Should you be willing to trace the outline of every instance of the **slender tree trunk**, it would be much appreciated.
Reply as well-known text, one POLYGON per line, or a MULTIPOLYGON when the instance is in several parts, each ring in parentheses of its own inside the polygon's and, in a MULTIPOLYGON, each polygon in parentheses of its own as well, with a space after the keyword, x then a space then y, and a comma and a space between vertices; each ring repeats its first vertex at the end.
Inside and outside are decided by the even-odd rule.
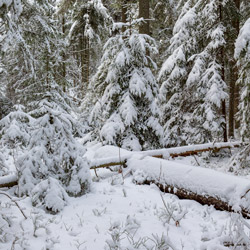
POLYGON ((139 28, 139 33, 142 34, 148 34, 148 35, 150 34, 149 17, 149 0, 139 0, 139 18, 144 18, 145 22, 142 23, 139 28))
MULTIPOLYGON (((226 142, 228 141, 227 132, 227 128, 226 105, 226 100, 223 100, 222 103, 222 116, 223 116, 225 121, 224 126, 224 131, 223 136, 224 138, 224 142, 226 142)), ((224 82, 225 80, 225 70, 224 53, 224 49, 225 48, 221 47, 220 52, 220 56, 219 60, 221 64, 221 77, 224 82)), ((222 5, 219 5, 219 17, 221 23, 223 20, 223 14, 222 5)))
MULTIPOLYGON (((127 10, 128 12, 127 5, 128 1, 124 0, 122 0, 122 23, 126 23, 127 21, 127 10)), ((123 26, 122 28, 122 32, 125 32, 126 28, 126 27, 123 26)))
POLYGON ((84 86, 83 87, 84 93, 86 93, 88 86, 89 82, 90 68, 90 52, 89 39, 86 37, 84 37, 83 40, 84 50, 84 54, 83 69, 84 73, 83 82, 84 86))
MULTIPOLYGON (((238 36, 240 29, 240 8, 241 0, 235 0, 236 8, 237 6, 238 13, 235 25, 236 32, 237 36, 238 36)), ((235 90, 235 95, 234 102, 235 102, 234 106, 235 110, 235 114, 238 113, 239 109, 238 111, 240 96, 239 92, 239 87, 236 83, 235 90)), ((237 130, 240 126, 240 121, 237 119, 235 119, 235 127, 237 130)), ((237 79, 238 77, 238 69, 235 63, 235 68, 237 79)))
POLYGON ((231 40, 231 49, 230 47, 231 53, 231 59, 229 60, 230 74, 229 98, 229 130, 228 132, 230 137, 234 138, 234 131, 236 123, 235 122, 235 114, 237 113, 238 109, 237 93, 239 90, 237 86, 236 88, 236 82, 238 78, 238 72, 236 62, 233 58, 234 50, 234 42, 237 37, 239 33, 239 16, 240 0, 234 0, 236 8, 237 8, 237 12, 234 18, 233 17, 232 25, 234 29, 235 33, 232 37, 231 40))
MULTIPOLYGON (((63 84, 63 91, 66 92, 66 56, 65 51, 63 51, 62 56, 63 61, 62 66, 62 74, 63 80, 62 78, 63 84)), ((65 37, 65 17, 63 13, 62 18, 62 32, 65 37)))

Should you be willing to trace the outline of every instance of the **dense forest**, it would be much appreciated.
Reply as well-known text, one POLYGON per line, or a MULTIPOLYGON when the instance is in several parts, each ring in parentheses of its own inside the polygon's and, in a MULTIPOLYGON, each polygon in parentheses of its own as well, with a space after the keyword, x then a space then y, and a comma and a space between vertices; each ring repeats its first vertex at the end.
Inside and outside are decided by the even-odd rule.
MULTIPOLYGON (((243 145, 232 158, 229 171, 234 172, 236 164, 243 171, 250 168, 250 0, 65 0, 0 0, 0 178, 14 173, 16 177, 6 182, 9 187, 16 186, 12 194, 18 197, 31 197, 32 205, 45 207, 48 212, 59 213, 67 203, 68 197, 79 197, 91 191, 92 185, 88 148, 95 145, 114 146, 120 150, 137 152, 198 144, 240 141, 243 145)), ((7 221, 0 209, 0 221, 7 221)), ((0 180, 0 187, 4 187, 0 180)))
MULTIPOLYGON (((30 116, 37 121, 52 107, 68 117, 74 112, 79 122, 76 128, 89 135, 85 140, 95 140, 133 150, 175 146, 216 141, 226 141, 236 138, 249 139, 250 114, 249 97, 249 28, 250 4, 245 0, 206 1, 189 1, 173 0, 151 1, 48 1, 9 1, 1 0, 1 92, 2 96, 1 119, 11 111, 21 109, 23 116, 30 116)), ((20 127, 30 126, 24 122, 20 127)))

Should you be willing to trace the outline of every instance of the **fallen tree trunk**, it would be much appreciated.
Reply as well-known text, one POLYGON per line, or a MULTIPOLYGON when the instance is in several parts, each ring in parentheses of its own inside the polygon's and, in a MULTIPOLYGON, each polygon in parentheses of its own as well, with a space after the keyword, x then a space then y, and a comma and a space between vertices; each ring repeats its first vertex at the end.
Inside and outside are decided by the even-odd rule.
MULTIPOLYGON (((235 212, 232 207, 226 202, 212 196, 205 195, 203 196, 182 188, 177 188, 173 186, 159 183, 153 180, 149 181, 150 180, 146 180, 142 183, 136 183, 140 185, 145 184, 147 185, 154 184, 159 187, 159 189, 163 192, 172 194, 176 195, 179 199, 187 199, 196 201, 201 204, 204 205, 213 205, 216 210, 232 212, 235 212)), ((250 211, 244 210, 246 209, 241 209, 241 213, 244 218, 250 219, 250 211)))
POLYGON ((240 147, 244 144, 240 142, 234 142, 232 143, 211 143, 196 145, 186 146, 173 148, 163 149, 145 151, 137 152, 131 152, 127 151, 125 155, 117 157, 110 157, 96 160, 91 163, 91 169, 104 168, 120 165, 126 165, 126 161, 134 154, 139 154, 143 156, 150 156, 152 157, 165 159, 174 158, 181 156, 185 156, 196 155, 199 153, 209 151, 217 152, 222 149, 228 149, 236 147, 240 147))
POLYGON ((12 187, 18 184, 18 179, 16 175, 10 175, 6 176, 0 177, 0 188, 6 187, 10 188, 8 187, 12 187))
POLYGON ((153 183, 159 187, 161 191, 168 193, 174 194, 181 199, 187 199, 194 200, 203 205, 213 205, 216 210, 241 213, 243 217, 250 219, 250 182, 246 179, 229 175, 209 169, 195 167, 173 162, 174 161, 165 161, 149 157, 144 158, 146 159, 136 159, 130 158, 127 164, 129 168, 132 169, 134 181, 138 184, 151 184, 153 183))
MULTIPOLYGON (((98 159, 92 162, 90 169, 104 168, 108 168, 114 166, 121 165, 125 166, 128 159, 135 153, 145 157, 146 156, 151 156, 156 158, 160 158, 167 159, 171 157, 174 158, 180 156, 185 156, 196 155, 201 152, 212 151, 218 152, 219 150, 228 148, 229 149, 234 147, 238 147, 242 146, 242 142, 234 142, 232 143, 211 143, 196 145, 187 146, 165 149, 153 150, 138 152, 131 152, 127 151, 127 154, 122 156, 116 157, 110 157, 102 159, 98 159)), ((10 181, 7 181, 9 176, 4 177, 0 177, 0 188, 5 187, 11 187, 17 185, 17 177, 12 175, 10 181)))

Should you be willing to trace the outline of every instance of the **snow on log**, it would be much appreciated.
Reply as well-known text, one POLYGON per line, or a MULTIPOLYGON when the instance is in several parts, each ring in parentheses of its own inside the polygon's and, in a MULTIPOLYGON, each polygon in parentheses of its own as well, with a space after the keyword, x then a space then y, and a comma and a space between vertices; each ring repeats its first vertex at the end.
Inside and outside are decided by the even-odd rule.
POLYGON ((4 176, 0 177, 0 188, 7 187, 12 187, 18 184, 17 183, 18 180, 16 175, 6 175, 8 176, 4 176))
POLYGON ((246 179, 230 175, 209 169, 181 164, 173 161, 168 161, 150 157, 141 158, 139 154, 129 159, 127 163, 128 167, 132 170, 135 182, 138 184, 149 184, 154 183, 164 192, 175 194, 181 199, 189 199, 194 200, 204 205, 212 205, 219 210, 239 212, 246 218, 250 218, 250 181, 246 179))
MULTIPOLYGON (((218 151, 221 149, 239 147, 243 144, 240 142, 230 142, 228 143, 211 143, 196 145, 186 146, 173 148, 153 150, 138 152, 133 152, 122 149, 112 146, 105 146, 98 149, 95 153, 94 158, 97 158, 90 162, 91 169, 104 168, 120 165, 126 165, 127 160, 135 154, 139 154, 142 156, 150 156, 158 158, 168 159, 170 157, 174 158, 180 156, 186 156, 198 154, 199 152, 212 151, 218 151), (112 157, 106 157, 110 155, 115 155, 112 157)), ((8 176, 0 177, 0 188, 5 187, 11 187, 17 185, 17 176, 13 175, 8 176)))
POLYGON ((173 148, 162 149, 145 151, 137 152, 133 152, 127 151, 122 148, 120 152, 118 147, 110 146, 105 146, 100 148, 95 156, 95 160, 91 162, 91 169, 102 168, 114 166, 119 165, 125 165, 127 160, 134 154, 139 154, 145 156, 151 156, 156 158, 160 158, 167 159, 171 157, 174 158, 180 156, 185 156, 196 155, 201 152, 210 151, 214 151, 216 152, 222 149, 237 147, 244 145, 240 142, 229 142, 227 143, 210 143, 197 145, 193 145, 173 148), (106 157, 109 155, 116 155, 112 157, 106 157))

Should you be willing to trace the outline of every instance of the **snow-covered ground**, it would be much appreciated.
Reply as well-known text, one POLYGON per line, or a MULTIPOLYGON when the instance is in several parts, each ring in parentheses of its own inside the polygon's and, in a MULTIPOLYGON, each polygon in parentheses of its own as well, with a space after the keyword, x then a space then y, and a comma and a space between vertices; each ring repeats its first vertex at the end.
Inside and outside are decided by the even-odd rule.
MULTIPOLYGON (((57 250, 85 249, 90 250, 113 249, 127 250, 138 249, 153 249, 158 250, 169 249, 188 250, 209 249, 213 250, 226 249, 232 243, 236 244, 243 237, 246 243, 250 236, 248 225, 250 221, 243 219, 239 215, 215 210, 212 206, 203 206, 192 200, 180 200, 174 195, 161 193, 157 187, 153 184, 149 186, 137 185, 133 182, 133 177, 127 168, 122 174, 105 169, 97 170, 98 177, 92 172, 93 183, 91 192, 79 198, 69 198, 68 204, 63 211, 56 215, 46 213, 41 209, 32 207, 30 198, 16 199, 28 219, 24 219, 23 215, 14 204, 5 195, 1 195, 1 214, 9 218, 8 223, 0 216, 0 249, 6 250, 10 249, 17 250, 21 249, 34 250, 46 249, 57 250)), ((110 147, 105 149, 99 148, 88 151, 87 156, 90 160, 92 157, 99 158, 118 155, 117 149, 110 147)), ((175 162, 190 165, 197 161, 204 164, 205 160, 200 157, 196 160, 192 157, 174 159, 175 162)), ((231 249, 249 249, 248 246, 240 246, 231 249)), ((15 187, 7 192, 13 195, 15 187)), ((125 151, 120 151, 121 156, 128 153, 125 151)), ((226 169, 221 162, 220 170, 226 169)), ((213 166, 218 159, 211 160, 213 166)))

